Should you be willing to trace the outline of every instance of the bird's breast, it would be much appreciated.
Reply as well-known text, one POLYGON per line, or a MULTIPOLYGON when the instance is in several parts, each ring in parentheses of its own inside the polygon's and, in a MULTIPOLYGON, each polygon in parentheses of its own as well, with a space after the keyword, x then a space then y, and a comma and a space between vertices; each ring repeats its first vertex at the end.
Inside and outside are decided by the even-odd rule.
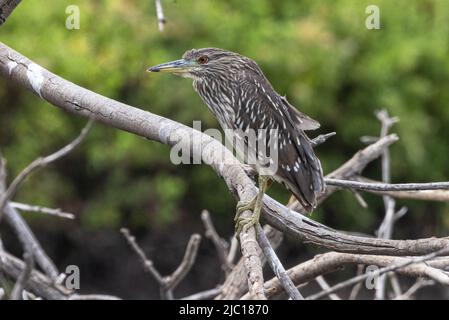
POLYGON ((193 85, 194 89, 199 95, 218 121, 223 129, 230 129, 234 128, 235 110, 235 101, 234 94, 229 91, 229 88, 225 88, 221 85, 214 81, 194 80, 193 85))

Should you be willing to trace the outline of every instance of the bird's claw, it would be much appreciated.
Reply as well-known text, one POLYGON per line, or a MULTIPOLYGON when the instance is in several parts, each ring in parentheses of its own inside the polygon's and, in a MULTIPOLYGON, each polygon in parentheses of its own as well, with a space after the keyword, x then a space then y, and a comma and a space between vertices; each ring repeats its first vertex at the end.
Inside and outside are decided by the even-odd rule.
POLYGON ((238 240, 239 236, 242 231, 245 232, 251 227, 255 225, 259 222, 259 215, 255 210, 257 201, 257 197, 256 197, 249 201, 239 201, 236 207, 236 214, 234 218, 235 223, 235 233, 238 240), (252 212, 251 217, 241 217, 242 213, 248 210, 252 212))
POLYGON ((236 222, 239 220, 240 216, 243 212, 249 210, 253 212, 256 204, 256 198, 258 197, 254 197, 252 200, 248 201, 242 200, 237 203, 236 210, 236 214, 234 218, 234 222, 236 222))
POLYGON ((252 215, 251 217, 244 217, 246 218, 240 217, 238 218, 235 227, 235 232, 237 237, 239 236, 241 232, 247 232, 247 230, 251 227, 256 225, 259 221, 259 220, 256 216, 252 215))

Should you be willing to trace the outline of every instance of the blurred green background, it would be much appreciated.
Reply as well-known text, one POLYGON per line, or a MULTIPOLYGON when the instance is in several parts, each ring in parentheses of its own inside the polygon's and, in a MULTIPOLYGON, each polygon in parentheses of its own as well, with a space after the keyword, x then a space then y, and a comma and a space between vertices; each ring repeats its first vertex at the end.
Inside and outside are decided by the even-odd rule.
MULTIPOLYGON (((38 1, 23 1, 0 31, 1 41, 53 72, 77 84, 104 95, 192 126, 192 120, 202 120, 203 129, 219 126, 192 88, 191 81, 171 76, 144 73, 147 66, 179 58, 187 49, 214 46, 238 52, 256 60, 278 92, 286 95, 292 104, 322 123, 322 128, 311 135, 336 131, 338 135, 317 149, 326 173, 332 171, 363 146, 359 139, 363 135, 377 136, 381 127, 373 113, 382 107, 401 120, 393 129, 402 139, 391 148, 393 182, 423 182, 448 180, 449 174, 449 0, 346 1, 192 0, 162 0, 167 22, 164 32, 158 32, 154 1, 122 0, 97 1, 51 0, 45 4, 38 1), (381 30, 367 30, 365 9, 370 3, 380 6, 381 30), (65 29, 66 6, 79 5, 81 16, 81 30, 65 29)), ((221 179, 206 165, 175 166, 169 162, 169 147, 97 124, 81 147, 63 160, 33 175, 22 187, 16 199, 23 202, 61 208, 76 213, 79 218, 74 224, 28 213, 26 217, 38 230, 71 230, 76 227, 82 233, 117 229, 126 226, 154 234, 201 231, 200 212, 205 208, 210 210, 220 232, 231 237, 235 202, 221 179)), ((9 177, 13 177, 37 156, 49 153, 65 144, 78 134, 86 120, 52 107, 28 92, 0 79, 0 148, 8 163, 9 177)), ((361 208, 350 192, 338 192, 313 214, 314 218, 340 229, 373 233, 383 217, 383 204, 380 198, 366 194, 369 208, 361 208)), ((398 222, 394 237, 411 238, 444 235, 449 229, 449 208, 448 204, 398 200, 398 206, 407 205, 410 212, 398 222)), ((366 175, 380 180, 380 161, 367 167, 366 175)), ((275 186, 270 194, 285 202, 288 198, 287 191, 275 186)), ((186 241, 185 236, 180 242, 180 251, 186 241)))

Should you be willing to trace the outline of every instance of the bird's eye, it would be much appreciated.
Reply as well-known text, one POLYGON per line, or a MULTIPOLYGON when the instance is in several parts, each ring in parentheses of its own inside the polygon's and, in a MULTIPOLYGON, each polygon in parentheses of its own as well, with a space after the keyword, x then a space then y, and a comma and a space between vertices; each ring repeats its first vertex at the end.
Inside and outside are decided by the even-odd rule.
POLYGON ((206 56, 199 56, 201 57, 197 58, 197 62, 200 64, 204 64, 208 62, 209 60, 210 59, 206 56))

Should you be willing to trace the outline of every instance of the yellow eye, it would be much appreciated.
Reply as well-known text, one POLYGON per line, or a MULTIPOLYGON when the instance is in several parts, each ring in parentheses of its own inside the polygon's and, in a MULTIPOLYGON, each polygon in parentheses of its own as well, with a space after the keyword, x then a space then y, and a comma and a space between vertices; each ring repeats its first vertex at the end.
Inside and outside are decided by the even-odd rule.
POLYGON ((210 59, 206 56, 199 56, 201 57, 197 58, 197 62, 200 64, 204 64, 208 62, 209 60, 210 59))

